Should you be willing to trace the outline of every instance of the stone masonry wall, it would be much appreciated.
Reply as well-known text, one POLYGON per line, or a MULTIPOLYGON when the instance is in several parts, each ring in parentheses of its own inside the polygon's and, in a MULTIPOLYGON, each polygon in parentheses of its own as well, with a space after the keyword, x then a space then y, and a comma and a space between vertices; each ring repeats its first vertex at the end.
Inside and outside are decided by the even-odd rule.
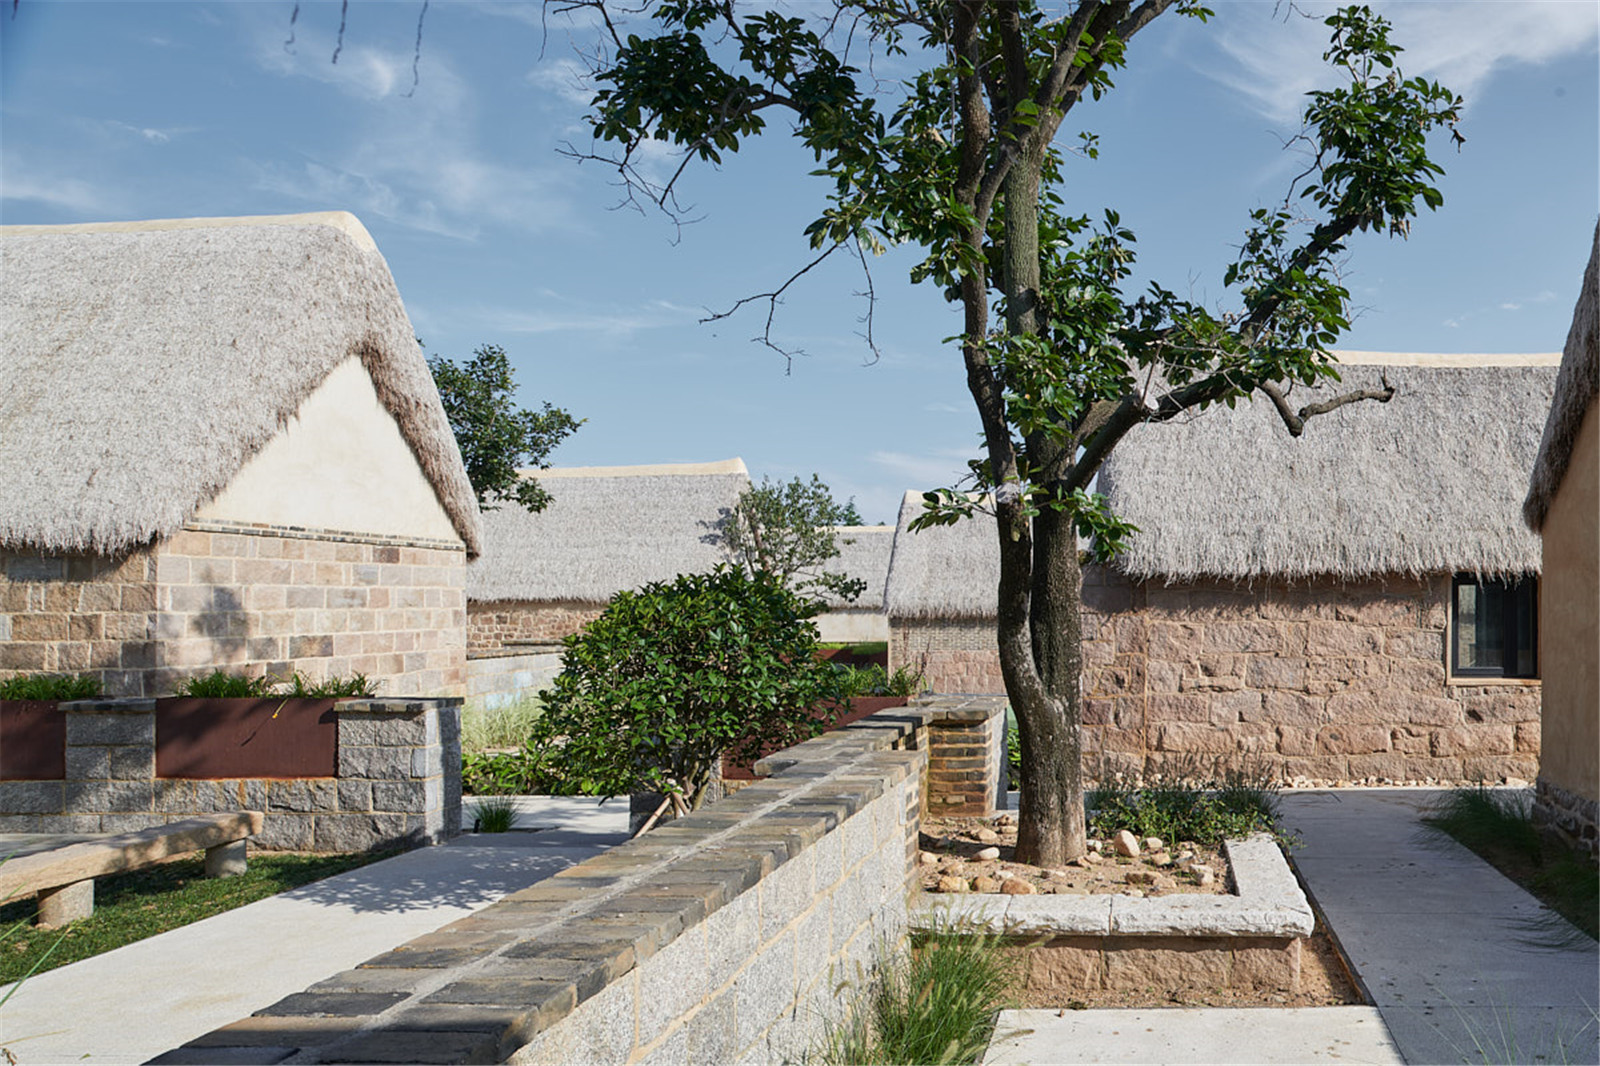
POLYGON ((193 780, 155 778, 155 701, 151 699, 80 701, 61 705, 66 720, 66 777, 62 781, 0 781, 0 832, 111 833, 131 831, 211 812, 254 810, 265 812, 263 831, 250 844, 268 850, 346 851, 440 842, 460 831, 460 699, 350 700, 337 702, 338 777, 330 778, 193 780))
POLYGON ((928 714, 928 748, 927 813, 937 816, 986 817, 1002 805, 1006 788, 1005 753, 1006 701, 1004 697, 935 695, 917 698, 913 706, 928 714))
POLYGON ((905 935, 918 832, 924 752, 916 749, 923 716, 904 708, 884 712, 769 757, 770 776, 715 804, 624 844, 153 1060, 157 1063, 260 1061, 330 1062, 707 1063, 800 1061, 839 1010, 837 986, 867 973, 879 944, 895 945, 905 935))
POLYGON ((467 647, 474 652, 501 648, 509 642, 554 643, 580 631, 603 611, 606 605, 579 601, 517 602, 469 603, 467 619, 467 647))
POLYGON ((7 554, 0 602, 0 671, 70 670, 96 673, 110 696, 168 696, 182 679, 216 669, 283 676, 297 669, 314 679, 361 672, 377 681, 382 695, 460 694, 465 689, 465 556, 460 548, 420 546, 299 531, 215 527, 188 528, 149 549, 118 560, 7 554))
POLYGON ((996 650, 995 622, 991 619, 890 619, 890 670, 908 666, 920 669, 930 691, 942 693, 1004 694, 1005 690, 996 650))
MULTIPOLYGON (((1536 777, 1540 739, 1540 687, 1536 681, 1453 683, 1446 678, 1447 576, 1344 583, 1334 581, 1180 584, 1134 583, 1099 567, 1085 571, 1083 622, 1085 755, 1087 771, 1141 774, 1234 766, 1260 768, 1289 781, 1380 782, 1532 781, 1536 777)), ((991 621, 893 620, 892 664, 912 662, 925 653, 934 692, 1003 692, 991 621)))

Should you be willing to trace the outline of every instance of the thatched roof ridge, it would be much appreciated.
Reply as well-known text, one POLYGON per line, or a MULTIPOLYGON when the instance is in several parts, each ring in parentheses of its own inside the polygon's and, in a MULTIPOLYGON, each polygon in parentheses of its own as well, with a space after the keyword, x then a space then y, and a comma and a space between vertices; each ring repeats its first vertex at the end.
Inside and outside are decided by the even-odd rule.
POLYGON ((1567 471, 1573 448, 1586 414, 1600 392, 1600 223, 1597 227, 1558 374, 1553 403, 1548 414, 1523 509, 1524 520, 1534 531, 1542 528, 1549 506, 1567 471))
POLYGON ((999 566, 997 534, 993 517, 981 513, 950 526, 939 526, 912 533, 907 526, 924 508, 921 492, 907 491, 898 516, 885 594, 885 611, 892 618, 992 618, 996 615, 999 566))
POLYGON ((822 569, 865 581, 867 586, 854 602, 849 602, 832 595, 825 598, 830 607, 877 611, 882 609, 889 566, 895 539, 895 527, 886 525, 834 527, 840 557, 828 561, 822 569))
POLYGON ((115 553, 174 533, 282 428, 334 367, 359 356, 470 554, 479 549, 479 510, 432 380, 388 268, 358 220, 342 211, 311 215, 0 228, 0 466, 0 543, 49 551, 115 553))
POLYGON ((683 472, 663 474, 645 468, 556 468, 531 471, 553 496, 549 507, 534 515, 510 504, 485 513, 483 555, 467 568, 467 595, 474 602, 535 601, 607 602, 618 591, 635 589, 649 582, 669 580, 681 573, 703 572, 728 558, 717 527, 752 483, 741 460, 723 464, 695 464, 683 472), (597 476, 596 469, 612 471, 597 476))
POLYGON ((1511 366, 1489 365, 1490 357, 1454 357, 1429 363, 1356 365, 1352 354, 1341 357, 1343 382, 1294 391, 1292 402, 1302 406, 1310 396, 1378 386, 1382 375, 1398 390, 1392 402, 1350 404, 1310 421, 1302 438, 1291 438, 1268 401, 1261 398, 1201 414, 1186 422, 1141 427, 1119 445, 1101 471, 1100 485, 1116 512, 1140 528, 1117 565, 1132 577, 1177 580, 1205 577, 1245 580, 1267 576, 1356 578, 1387 574, 1469 571, 1495 575, 1540 571, 1540 544, 1518 519, 1524 479, 1537 451, 1539 428, 1555 383, 1555 356, 1523 357, 1511 366))

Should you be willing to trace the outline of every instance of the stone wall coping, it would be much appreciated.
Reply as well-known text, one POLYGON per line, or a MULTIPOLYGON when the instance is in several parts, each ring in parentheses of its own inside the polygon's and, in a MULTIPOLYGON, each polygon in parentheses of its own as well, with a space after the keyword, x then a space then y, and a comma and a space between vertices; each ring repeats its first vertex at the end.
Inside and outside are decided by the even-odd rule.
POLYGON ((1181 894, 1154 898, 1137 898, 1122 896, 925 896, 911 909, 912 928, 928 933, 958 923, 990 931, 1021 935, 1192 936, 1308 937, 1314 929, 1314 914, 1276 842, 1269 834, 1255 834, 1248 838, 1223 842, 1237 893, 1226 895, 1181 894))
POLYGON ((413 715, 429 711, 462 706, 466 700, 462 697, 367 697, 338 700, 333 707, 334 713, 347 713, 413 715))
POLYGON ((938 693, 920 696, 913 699, 910 706, 928 713, 930 722, 984 722, 1005 713, 1009 705, 1006 696, 990 695, 938 693))
POLYGON ((121 714, 148 714, 154 712, 156 703, 155 698, 126 697, 65 701, 58 703, 57 710, 66 713, 121 714))
POLYGON ((930 717, 925 708, 910 705, 890 708, 869 715, 850 725, 820 735, 758 760, 753 765, 753 771, 759 777, 775 776, 803 763, 837 765, 840 757, 867 751, 888 750, 926 726, 930 717))
POLYGON ((253 1017, 198 1038, 173 1053, 171 1061, 213 1061, 203 1049, 236 1049, 255 1042, 247 1033, 272 1028, 275 1045, 295 1062, 361 1062, 365 1040, 397 1035, 422 1039, 438 1035, 440 1010, 474 1016, 461 1048, 427 1045, 426 1061, 500 1061, 757 883, 843 822, 919 771, 921 750, 891 750, 896 740, 914 732, 922 720, 894 707, 790 749, 778 770, 720 801, 597 855, 467 916, 257 1012, 253 1017), (340 1015, 341 1027, 330 1043, 319 1037, 316 1015, 340 1015))
POLYGON ((543 645, 529 645, 521 646, 508 644, 501 647, 471 650, 467 652, 467 661, 475 661, 508 658, 539 658, 559 655, 565 650, 561 644, 543 645))

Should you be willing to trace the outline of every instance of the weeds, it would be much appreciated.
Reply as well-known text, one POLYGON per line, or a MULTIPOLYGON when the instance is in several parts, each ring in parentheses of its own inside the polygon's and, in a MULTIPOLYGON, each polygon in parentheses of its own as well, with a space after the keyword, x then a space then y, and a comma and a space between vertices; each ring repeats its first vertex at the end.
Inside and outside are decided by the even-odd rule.
POLYGON ((272 679, 265 677, 249 677, 227 673, 219 669, 209 674, 186 679, 176 687, 175 694, 180 697, 199 698, 263 698, 271 695, 272 679))
POLYGON ((296 671, 282 685, 277 694, 292 698, 327 699, 365 698, 376 696, 376 683, 360 672, 356 672, 348 677, 334 676, 315 682, 296 671))
POLYGON ((502 833, 510 831, 515 825, 516 811, 514 802, 507 797, 488 797, 475 800, 473 811, 473 831, 483 833, 502 833))
POLYGON ((990 1043, 996 1013, 1007 1005, 1020 977, 1022 958, 1008 947, 1005 934, 949 926, 923 937, 907 951, 881 952, 874 977, 856 988, 846 1016, 834 1025, 813 1059, 829 1066, 849 1064, 954 1064, 976 1062, 990 1043))
POLYGON ((1125 829, 1142 838, 1152 836, 1167 841, 1188 841, 1215 848, 1225 839, 1244 837, 1262 831, 1276 835, 1277 787, 1271 774, 1247 769, 1225 771, 1220 775, 1205 775, 1195 767, 1188 767, 1172 777, 1160 777, 1138 788, 1124 784, 1119 775, 1109 775, 1088 798, 1090 832, 1103 838, 1125 829))
POLYGON ((461 739, 463 752, 475 754, 489 750, 521 747, 527 740, 533 726, 542 713, 542 702, 535 695, 527 695, 507 704, 492 708, 472 707, 462 712, 461 739))
POLYGON ((1531 802, 1526 793, 1492 790, 1482 785, 1453 790, 1442 796, 1424 823, 1460 842, 1592 938, 1600 937, 1600 866, 1589 856, 1542 834, 1532 820, 1531 802))
POLYGON ((862 668, 845 664, 835 664, 841 696, 847 699, 858 697, 911 697, 919 694, 927 688, 921 668, 904 664, 891 673, 877 663, 862 668))

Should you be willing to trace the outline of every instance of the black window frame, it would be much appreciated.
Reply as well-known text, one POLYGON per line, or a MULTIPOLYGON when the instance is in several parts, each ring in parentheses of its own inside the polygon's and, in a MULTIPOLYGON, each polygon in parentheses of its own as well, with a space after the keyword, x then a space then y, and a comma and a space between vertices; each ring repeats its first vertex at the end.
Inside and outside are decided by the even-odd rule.
POLYGON ((1482 578, 1470 573, 1458 573, 1452 578, 1448 616, 1449 622, 1450 677, 1454 679, 1494 679, 1539 680, 1538 627, 1538 577, 1529 573, 1516 580, 1482 578), (1516 671, 1515 661, 1516 650, 1521 642, 1517 618, 1518 594, 1503 595, 1501 630, 1503 636, 1499 666, 1482 666, 1464 667, 1460 666, 1460 648, 1461 622, 1458 609, 1460 588, 1465 585, 1479 587, 1494 586, 1508 593, 1515 593, 1525 585, 1529 599, 1528 624, 1531 631, 1528 642, 1532 658, 1531 670, 1525 674, 1516 671))

